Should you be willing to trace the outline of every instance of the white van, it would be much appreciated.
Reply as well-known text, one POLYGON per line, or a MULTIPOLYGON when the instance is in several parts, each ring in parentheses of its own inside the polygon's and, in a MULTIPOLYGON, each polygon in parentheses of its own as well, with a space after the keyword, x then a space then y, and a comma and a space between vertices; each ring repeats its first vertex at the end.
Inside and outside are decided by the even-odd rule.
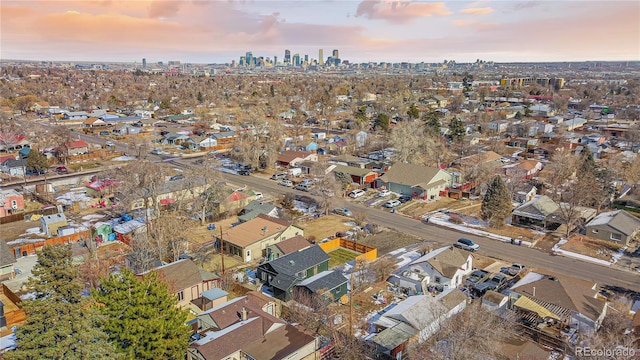
POLYGON ((347 195, 352 198, 357 198, 362 196, 365 195, 365 191, 358 189, 352 191, 347 195))
POLYGON ((288 171, 288 175, 290 175, 292 177, 298 177, 302 175, 302 169, 300 168, 290 168, 288 171))

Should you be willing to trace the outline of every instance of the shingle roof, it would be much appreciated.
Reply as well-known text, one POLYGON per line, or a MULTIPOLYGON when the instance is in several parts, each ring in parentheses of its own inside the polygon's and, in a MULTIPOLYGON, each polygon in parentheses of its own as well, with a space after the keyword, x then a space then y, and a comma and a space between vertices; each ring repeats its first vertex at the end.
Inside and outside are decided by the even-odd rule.
POLYGON ((365 168, 361 168, 357 167, 340 165, 335 165, 333 172, 337 172, 345 174, 358 176, 361 177, 365 176, 369 174, 376 174, 373 170, 365 168))
POLYGON ((583 314, 593 320, 598 318, 603 309, 605 302, 595 298, 597 291, 594 284, 583 280, 545 276, 538 280, 527 283, 512 289, 513 291, 526 296, 534 300, 538 300, 548 304, 553 304, 557 306, 583 314))
POLYGON ((542 220, 549 216, 553 215, 555 213, 560 209, 557 203, 555 203, 552 199, 545 195, 540 196, 536 196, 535 198, 513 210, 513 214, 537 219, 542 220))
POLYGON ((417 330, 412 327, 408 324, 401 322, 392 327, 386 329, 374 335, 371 339, 371 341, 380 346, 386 349, 391 350, 404 343, 410 339, 417 334, 417 330))
POLYGON ((459 250, 452 246, 449 246, 437 249, 413 261, 411 265, 427 262, 437 271, 444 276, 448 278, 453 278, 460 267, 465 265, 467 261, 467 257, 459 250))
POLYGON ((588 223, 585 225, 588 227, 606 225, 628 236, 633 234, 640 226, 640 219, 622 210, 615 210, 617 211, 605 212, 598 215, 588 223))
POLYGON ((441 169, 419 165, 400 163, 395 163, 385 174, 380 177, 381 181, 401 184, 411 186, 419 184, 429 184, 441 169))
POLYGON ((316 293, 320 290, 324 290, 328 291, 333 289, 347 282, 347 279, 341 272, 333 270, 327 270, 306 279, 295 285, 298 286, 305 287, 315 293, 316 293))
POLYGON ((310 155, 314 153, 313 151, 287 151, 284 153, 280 154, 276 157, 278 162, 282 162, 289 163, 297 158, 303 159, 310 155))
MULTIPOLYGON (((150 270, 158 273, 158 278, 167 284, 170 292, 174 293, 180 290, 187 289, 203 282, 204 281, 213 279, 217 276, 211 274, 203 276, 196 264, 191 259, 183 259, 150 270)), ((149 271, 141 274, 143 276, 149 273, 149 271)))
POLYGON ((286 324, 286 325, 266 334, 263 338, 258 339, 249 344, 241 349, 255 360, 274 360, 287 359, 295 352, 304 346, 314 341, 314 337, 297 329, 293 325, 286 324))
POLYGON ((305 270, 329 260, 329 256, 317 244, 296 252, 291 253, 266 263, 279 274, 295 275, 297 273, 305 270))
POLYGON ((0 267, 3 267, 11 264, 16 263, 16 259, 9 246, 5 241, 0 239, 0 267))
POLYGON ((224 241, 243 248, 254 243, 283 231, 292 224, 289 222, 263 214, 259 214, 256 218, 238 225, 226 231, 226 232, 223 236, 224 241))
POLYGON ((312 245, 303 235, 298 235, 280 242, 274 245, 281 251, 285 254, 289 254, 303 249, 308 247, 312 245))

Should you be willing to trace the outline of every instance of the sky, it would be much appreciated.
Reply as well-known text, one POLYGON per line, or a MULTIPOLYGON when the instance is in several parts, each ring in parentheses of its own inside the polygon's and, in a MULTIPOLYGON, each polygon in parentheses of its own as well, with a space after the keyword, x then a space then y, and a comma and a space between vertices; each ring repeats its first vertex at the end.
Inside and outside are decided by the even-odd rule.
POLYGON ((148 63, 173 60, 194 63, 229 63, 250 51, 256 56, 283 59, 285 49, 316 59, 322 47, 325 59, 336 48, 341 58, 353 62, 441 62, 445 60, 472 62, 477 59, 500 62, 583 61, 640 60, 640 1, 543 0, 539 1, 405 1, 365 0, 359 1, 325 0, 266 1, 260 0, 134 0, 130 1, 102 0, 65 1, 59 0, 2 0, 0 4, 0 59, 106 62, 110 61, 139 62, 145 57, 148 63))

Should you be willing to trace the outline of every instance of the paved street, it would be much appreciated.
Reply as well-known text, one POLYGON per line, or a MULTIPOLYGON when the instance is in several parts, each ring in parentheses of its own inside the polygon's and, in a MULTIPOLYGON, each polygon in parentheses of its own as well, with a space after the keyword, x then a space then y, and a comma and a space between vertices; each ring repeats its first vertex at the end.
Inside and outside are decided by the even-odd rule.
MULTIPOLYGON (((463 234, 449 228, 426 224, 412 218, 397 214, 392 214, 377 208, 372 208, 343 199, 336 199, 335 207, 345 207, 351 210, 362 210, 368 213, 370 221, 399 231, 417 236, 425 240, 429 240, 442 244, 450 244, 462 236, 472 240, 481 246, 479 253, 509 262, 517 262, 542 271, 546 270, 582 279, 596 282, 601 286, 606 285, 623 287, 635 291, 640 291, 640 274, 597 265, 569 258, 548 254, 536 249, 504 243, 500 241, 485 238, 470 234, 463 234)), ((302 192, 279 186, 276 182, 251 176, 243 176, 228 174, 222 176, 228 181, 237 185, 246 185, 265 193, 289 193, 303 194, 302 192)))

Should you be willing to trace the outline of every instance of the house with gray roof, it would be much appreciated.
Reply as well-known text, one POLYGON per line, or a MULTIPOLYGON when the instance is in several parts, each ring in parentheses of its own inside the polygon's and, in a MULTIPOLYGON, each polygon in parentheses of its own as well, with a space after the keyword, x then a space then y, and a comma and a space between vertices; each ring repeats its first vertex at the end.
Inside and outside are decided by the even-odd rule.
POLYGON ((605 212, 598 215, 585 225, 586 229, 586 235, 599 239, 617 242, 628 246, 632 240, 636 239, 640 225, 640 219, 623 210, 615 210, 617 211, 605 212))
POLYGON ((258 266, 257 271, 257 278, 265 284, 272 291, 275 298, 285 301, 290 300, 293 287, 305 279, 310 278, 328 269, 329 256, 316 244, 296 252, 291 253, 258 266))
POLYGON ((442 322, 463 310, 467 304, 467 296, 457 289, 451 289, 436 296, 426 295, 419 295, 411 296, 391 308, 373 322, 377 332, 369 341, 375 345, 377 350, 388 358, 400 359, 405 351, 405 345, 412 341, 423 342, 431 336, 436 333, 442 322))
POLYGON ((447 188, 452 186, 453 180, 453 176, 449 173, 441 169, 437 168, 420 165, 401 163, 394 164, 385 174, 378 178, 388 190, 397 193, 427 200, 434 200, 440 197, 447 188))
POLYGON ((521 205, 512 211, 512 224, 516 224, 524 226, 536 226, 543 229, 556 230, 563 222, 560 213, 560 207, 557 203, 547 196, 543 195, 536 195, 533 199, 521 205))
POLYGON ((14 264, 16 263, 16 259, 14 255, 6 241, 0 239, 0 280, 12 279, 15 274, 14 264))
POLYGON ((241 222, 245 222, 251 220, 261 214, 267 215, 273 217, 278 217, 278 207, 270 203, 266 203, 258 200, 253 200, 246 205, 238 214, 238 220, 241 222))
POLYGON ((470 253, 458 249, 452 246, 446 246, 432 251, 404 266, 398 269, 387 281, 393 284, 411 294, 424 294, 434 290, 442 291, 448 289, 455 288, 462 284, 463 277, 471 272, 473 268, 473 259, 470 253))
POLYGON ((348 286, 348 280, 340 271, 332 270, 328 270, 315 275, 304 280, 295 285, 295 288, 308 293, 309 294, 314 294, 322 296, 329 302, 337 301, 347 294, 348 286))
POLYGON ((66 217, 63 212, 50 215, 45 215, 41 217, 41 226, 42 232, 46 234, 47 237, 53 237, 58 235, 58 229, 69 225, 66 217))

